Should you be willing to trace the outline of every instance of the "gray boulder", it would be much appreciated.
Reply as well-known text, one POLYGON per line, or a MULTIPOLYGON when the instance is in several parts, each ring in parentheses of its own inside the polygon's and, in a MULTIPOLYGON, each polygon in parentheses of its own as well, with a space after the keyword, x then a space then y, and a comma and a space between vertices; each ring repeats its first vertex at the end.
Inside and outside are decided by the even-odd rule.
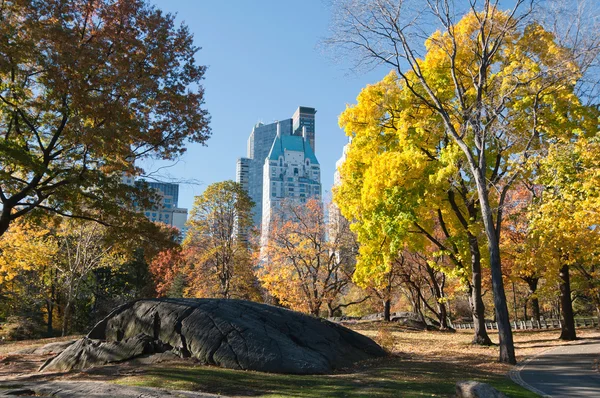
POLYGON ((473 381, 460 381, 456 383, 456 394, 457 398, 506 398, 505 395, 489 385, 481 382, 473 381))
POLYGON ((88 335, 45 364, 41 370, 65 371, 121 361, 148 353, 170 351, 182 357, 192 357, 204 364, 214 365, 227 368, 291 374, 321 374, 350 365, 354 362, 386 355, 383 349, 369 338, 337 324, 278 307, 239 300, 211 299, 155 299, 136 301, 119 307, 94 327, 88 335))
POLYGON ((45 363, 39 370, 47 370, 62 372, 74 369, 80 370, 100 365, 119 362, 145 354, 153 353, 155 343, 152 337, 141 333, 135 336, 129 337, 121 341, 116 341, 104 342, 100 340, 95 340, 85 337, 72 344, 59 354, 45 363))
POLYGON ((32 347, 19 350, 10 354, 31 355, 42 355, 57 354, 63 351, 68 347, 73 344, 77 340, 69 340, 69 341, 49 343, 40 347, 32 347))
POLYGON ((439 323, 431 318, 422 317, 418 314, 411 312, 398 312, 391 314, 390 321, 395 322, 403 326, 414 329, 421 330, 437 330, 439 327, 439 323))

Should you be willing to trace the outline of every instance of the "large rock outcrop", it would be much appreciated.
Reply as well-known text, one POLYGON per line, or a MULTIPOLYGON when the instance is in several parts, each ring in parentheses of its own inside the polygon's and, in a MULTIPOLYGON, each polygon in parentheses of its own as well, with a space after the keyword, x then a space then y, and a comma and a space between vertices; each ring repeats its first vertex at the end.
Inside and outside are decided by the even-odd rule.
POLYGON ((346 367, 357 361, 386 355, 383 349, 367 337, 334 323, 277 307, 239 300, 211 299, 154 299, 136 301, 119 307, 95 326, 89 334, 46 363, 41 370, 64 371, 89 367, 112 362, 118 362, 141 355, 158 352, 171 351, 182 357, 193 357, 202 363, 234 369, 253 370, 277 373, 304 374, 328 373, 335 369, 346 367))

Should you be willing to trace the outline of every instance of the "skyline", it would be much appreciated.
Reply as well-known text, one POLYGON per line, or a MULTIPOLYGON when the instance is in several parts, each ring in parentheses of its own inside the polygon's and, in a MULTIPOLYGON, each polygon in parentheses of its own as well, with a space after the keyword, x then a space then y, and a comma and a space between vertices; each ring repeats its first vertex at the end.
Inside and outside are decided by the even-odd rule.
POLYGON ((364 74, 355 74, 349 71, 350 62, 336 64, 318 49, 319 41, 328 35, 330 13, 329 6, 323 1, 308 2, 298 9, 292 2, 261 1, 259 5, 244 1, 220 2, 200 2, 189 0, 153 0, 153 4, 165 12, 176 14, 176 24, 185 23, 194 35, 194 44, 201 48, 196 55, 197 62, 208 67, 203 83, 206 99, 205 107, 211 115, 212 136, 205 147, 197 144, 187 145, 188 150, 178 162, 144 162, 148 171, 170 165, 166 172, 162 171, 163 177, 180 181, 198 180, 200 185, 180 183, 180 207, 192 208, 194 196, 200 195, 210 183, 227 180, 235 180, 235 165, 238 158, 245 156, 248 137, 257 122, 269 123, 289 117, 290 109, 305 106, 316 108, 316 154, 321 164, 323 193, 324 199, 329 200, 335 169, 335 163, 341 156, 347 137, 338 126, 337 119, 348 103, 353 103, 364 85, 380 80, 386 72, 384 68, 364 74), (288 19, 304 22, 300 24, 291 24, 288 19))

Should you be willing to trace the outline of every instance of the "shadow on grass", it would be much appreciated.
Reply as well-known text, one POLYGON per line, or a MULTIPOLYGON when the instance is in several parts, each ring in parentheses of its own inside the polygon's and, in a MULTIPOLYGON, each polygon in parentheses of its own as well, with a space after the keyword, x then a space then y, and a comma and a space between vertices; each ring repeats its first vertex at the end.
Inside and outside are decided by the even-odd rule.
POLYGON ((507 378, 475 369, 467 369, 453 364, 392 357, 385 359, 366 363, 342 373, 330 375, 293 375, 271 374, 248 371, 236 371, 212 367, 198 366, 170 366, 150 368, 142 375, 123 378, 115 381, 120 384, 168 388, 199 391, 216 394, 250 397, 254 396, 313 397, 383 397, 454 396, 456 381, 470 379, 483 381, 491 384, 512 397, 533 397, 537 396, 514 384, 507 378))

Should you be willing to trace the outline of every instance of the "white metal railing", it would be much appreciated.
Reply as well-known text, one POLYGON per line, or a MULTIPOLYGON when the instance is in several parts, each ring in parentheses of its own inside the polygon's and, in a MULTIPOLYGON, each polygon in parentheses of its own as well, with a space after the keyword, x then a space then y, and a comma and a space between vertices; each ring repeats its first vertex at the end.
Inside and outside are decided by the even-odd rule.
MULTIPOLYGON (((512 321, 511 324, 512 329, 517 330, 550 329, 556 329, 561 327, 561 323, 560 319, 543 319, 539 321, 534 320, 522 321, 512 321)), ((595 317, 588 317, 584 318, 575 318, 575 327, 589 327, 599 326, 599 318, 595 317)), ((455 329, 474 329, 474 323, 453 323, 452 326, 455 329)), ((497 322, 489 322, 485 321, 485 326, 487 330, 497 330, 498 326, 497 322)))

